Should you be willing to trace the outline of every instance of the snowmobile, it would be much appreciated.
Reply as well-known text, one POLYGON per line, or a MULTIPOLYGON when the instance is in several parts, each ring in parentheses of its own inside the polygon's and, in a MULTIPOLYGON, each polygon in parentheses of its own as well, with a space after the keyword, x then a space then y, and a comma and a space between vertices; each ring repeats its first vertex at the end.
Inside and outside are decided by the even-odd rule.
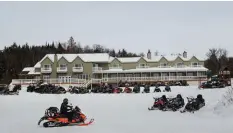
POLYGON ((132 89, 128 87, 125 87, 124 92, 125 93, 132 93, 132 89))
POLYGON ((155 98, 154 97, 155 101, 154 105, 150 108, 147 109, 150 110, 156 110, 169 111, 173 111, 174 112, 178 110, 178 109, 184 107, 182 106, 178 108, 175 106, 175 99, 173 98, 167 98, 168 102, 166 106, 163 108, 162 107, 162 106, 164 103, 161 98, 155 98))
POLYGON ((39 120, 38 124, 39 126, 42 121, 47 121, 43 123, 43 127, 54 127, 71 126, 75 126, 73 125, 80 126, 87 126, 93 123, 94 119, 92 119, 88 122, 85 122, 87 118, 86 117, 82 112, 77 112, 78 108, 77 106, 71 111, 75 111, 74 112, 73 118, 71 122, 68 121, 68 118, 59 113, 59 109, 56 107, 51 107, 45 110, 45 113, 43 117, 39 120))
POLYGON ((154 98, 155 100, 154 105, 150 108, 147 109, 149 110, 162 110, 162 106, 164 103, 164 101, 160 98, 154 98))
POLYGON ((187 97, 188 102, 185 107, 185 109, 180 111, 182 113, 188 112, 193 113, 204 106, 205 106, 205 102, 200 105, 196 105, 196 98, 191 97, 187 97), (194 106, 199 106, 198 109, 194 106))

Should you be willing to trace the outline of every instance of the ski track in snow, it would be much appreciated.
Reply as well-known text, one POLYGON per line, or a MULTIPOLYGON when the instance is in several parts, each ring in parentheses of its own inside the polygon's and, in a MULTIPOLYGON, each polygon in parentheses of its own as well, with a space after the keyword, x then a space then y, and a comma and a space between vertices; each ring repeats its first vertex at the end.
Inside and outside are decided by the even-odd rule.
MULTIPOLYGON (((45 94, 27 93, 24 87, 18 96, 0 96, 0 115, 1 119, 0 124, 1 124, 0 133, 178 133, 232 133, 233 129, 232 123, 233 121, 233 105, 226 108, 222 107, 217 110, 224 110, 217 113, 214 109, 219 105, 218 101, 222 99, 222 95, 226 93, 227 88, 221 89, 214 89, 200 90, 195 86, 188 86, 186 87, 171 87, 172 92, 167 92, 143 94, 78 94, 45 94), (73 105, 78 105, 89 119, 94 118, 95 120, 92 125, 85 127, 72 126, 67 127, 45 128, 37 125, 38 120, 43 116, 45 109, 51 106, 55 106, 59 108, 63 98, 68 98, 73 105), (197 94, 202 94, 206 102, 206 106, 199 111, 193 114, 189 113, 171 112, 163 112, 156 110, 152 111, 148 111, 148 107, 152 105, 154 101, 153 97, 161 97, 164 93, 168 97, 175 97, 179 92, 183 97, 187 103, 186 97, 191 96, 196 97, 197 94), (220 115, 227 111, 227 115, 220 115)), ((151 91, 153 91, 154 87, 151 87, 151 91)), ((165 87, 161 87, 162 91, 165 87)))

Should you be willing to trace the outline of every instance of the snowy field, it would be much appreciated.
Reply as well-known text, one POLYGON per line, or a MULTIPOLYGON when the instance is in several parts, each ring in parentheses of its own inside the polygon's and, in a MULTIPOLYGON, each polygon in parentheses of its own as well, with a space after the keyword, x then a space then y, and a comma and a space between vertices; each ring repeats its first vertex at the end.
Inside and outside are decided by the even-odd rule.
POLYGON ((195 86, 189 86, 187 87, 171 87, 172 92, 168 92, 144 94, 84 94, 80 95, 74 94, 61 94, 57 95, 51 94, 45 94, 27 93, 24 87, 18 96, 0 96, 0 113, 1 123, 0 133, 233 133, 233 110, 231 105, 229 108, 219 107, 217 111, 215 110, 217 106, 221 105, 217 102, 222 100, 222 95, 225 94, 228 88, 222 89, 214 89, 200 90, 195 86), (37 125, 38 120, 43 116, 45 109, 51 106, 57 106, 59 109, 63 98, 68 98, 73 105, 78 105, 87 116, 89 119, 94 118, 95 120, 92 125, 85 127, 72 126, 67 127, 45 128, 37 125), (172 112, 150 111, 146 109, 154 103, 153 97, 157 97, 165 94, 169 97, 174 97, 180 92, 184 98, 188 96, 196 97, 197 94, 202 94, 206 101, 206 106, 199 111, 193 114, 188 113, 172 112))

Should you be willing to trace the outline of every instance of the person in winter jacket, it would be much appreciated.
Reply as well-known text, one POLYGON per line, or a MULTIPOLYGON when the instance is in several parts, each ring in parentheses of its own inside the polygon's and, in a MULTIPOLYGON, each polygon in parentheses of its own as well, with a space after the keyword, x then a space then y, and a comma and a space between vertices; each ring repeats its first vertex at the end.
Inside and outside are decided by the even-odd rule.
POLYGON ((200 93, 199 95, 198 93, 196 100, 196 102, 194 102, 194 107, 197 111, 198 110, 204 106, 205 106, 205 101, 200 93))
POLYGON ((61 114, 67 117, 69 122, 71 122, 73 117, 73 113, 72 109, 73 107, 69 105, 68 104, 68 100, 66 97, 65 100, 64 98, 60 108, 60 114, 61 114))
POLYGON ((181 95, 182 94, 178 94, 176 98, 175 99, 175 103, 176 107, 180 108, 184 106, 185 102, 184 104, 184 100, 181 95))

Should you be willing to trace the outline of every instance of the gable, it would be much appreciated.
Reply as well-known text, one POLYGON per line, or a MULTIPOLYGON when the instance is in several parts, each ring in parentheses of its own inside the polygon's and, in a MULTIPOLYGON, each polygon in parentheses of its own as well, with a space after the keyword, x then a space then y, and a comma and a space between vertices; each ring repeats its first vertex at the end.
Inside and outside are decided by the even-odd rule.
POLYGON ((142 56, 138 61, 139 64, 146 64, 147 62, 142 56))
POLYGON ((159 61, 159 63, 168 63, 168 60, 164 57, 162 57, 159 61))
POLYGON ((72 63, 76 64, 80 64, 84 62, 78 55, 72 62, 72 63))
POLYGON ((60 64, 68 64, 68 60, 67 62, 66 58, 62 57, 57 61, 59 65, 60 64))
POLYGON ((53 64, 53 62, 49 59, 51 58, 47 57, 45 59, 41 61, 41 64, 53 64))
POLYGON ((188 61, 193 62, 201 62, 194 56, 188 61))
POLYGON ((174 63, 179 63, 184 61, 178 56, 174 61, 174 63))
POLYGON ((116 58, 112 60, 110 64, 110 65, 117 64, 121 64, 121 62, 116 58))

